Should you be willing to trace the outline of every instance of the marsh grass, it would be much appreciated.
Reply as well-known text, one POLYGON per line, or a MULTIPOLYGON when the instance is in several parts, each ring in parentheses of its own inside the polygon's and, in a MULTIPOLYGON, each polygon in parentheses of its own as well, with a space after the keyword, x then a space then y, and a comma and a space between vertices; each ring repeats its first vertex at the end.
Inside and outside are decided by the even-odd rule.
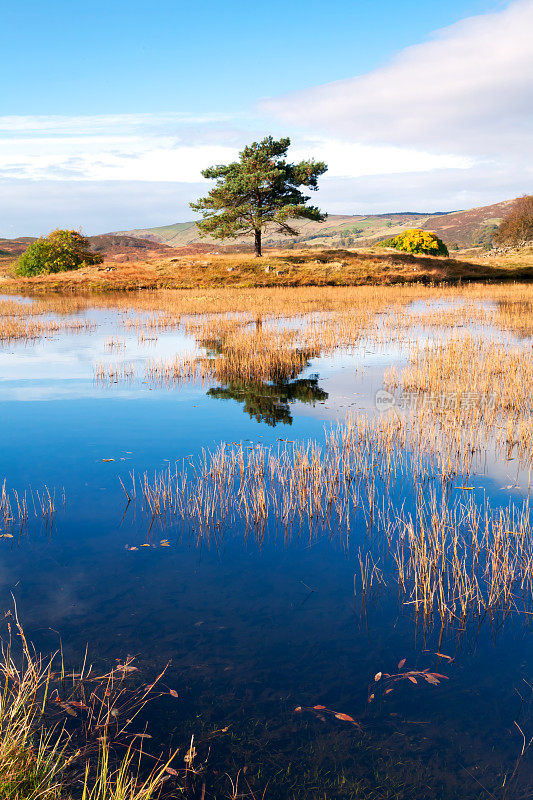
POLYGON ((471 497, 468 501, 449 504, 444 496, 438 500, 435 491, 425 492, 419 486, 415 514, 396 514, 388 530, 389 538, 397 542, 394 554, 400 587, 410 598, 409 602, 415 606, 415 611, 427 618, 437 614, 443 623, 464 623, 471 617, 483 618, 487 615, 493 616, 500 612, 505 615, 514 610, 531 609, 533 597, 533 534, 529 501, 518 507, 512 506, 494 511, 487 503, 484 508, 477 505, 471 497))
POLYGON ((132 690, 125 684, 125 676, 136 669, 129 660, 100 677, 85 662, 80 673, 66 672, 61 655, 59 673, 54 667, 60 653, 44 659, 28 642, 18 619, 16 610, 5 615, 9 636, 2 641, 0 659, 0 795, 3 800, 156 800, 174 771, 169 767, 177 751, 166 758, 146 758, 142 746, 144 734, 129 734, 129 727, 142 711, 163 673, 150 686, 132 690))
MULTIPOLYGON (((40 490, 28 489, 20 493, 16 489, 8 490, 5 478, 0 487, 0 537, 12 537, 15 532, 22 534, 27 530, 31 519, 43 523, 48 530, 52 527, 56 512, 56 503, 55 492, 51 492, 46 485, 40 490)), ((66 504, 64 489, 61 496, 62 507, 66 504)))
POLYGON ((135 479, 146 515, 164 529, 188 530, 195 540, 217 545, 231 529, 242 529, 260 543, 269 535, 308 537, 310 541, 325 534, 348 549, 352 529, 366 530, 366 537, 379 543, 373 552, 359 550, 359 583, 363 597, 390 581, 379 558, 386 560, 400 590, 415 613, 430 621, 435 615, 445 624, 533 607, 533 535, 529 502, 494 511, 487 502, 480 507, 468 490, 461 487, 473 462, 469 446, 462 453, 442 447, 442 431, 432 435, 427 426, 412 425, 405 419, 394 414, 373 421, 362 415, 326 432, 324 442, 285 443, 274 447, 221 445, 217 450, 173 469, 135 479), (405 507, 400 498, 416 497, 415 510, 405 507))
POLYGON ((521 467, 530 468, 533 463, 533 358, 531 347, 511 345, 477 336, 455 336, 445 341, 438 341, 425 347, 415 345, 411 352, 410 361, 402 372, 395 369, 386 371, 384 383, 391 390, 399 388, 414 401, 413 418, 422 430, 440 430, 440 438, 443 447, 467 454, 469 449, 473 452, 494 438, 509 460, 516 453, 521 467))

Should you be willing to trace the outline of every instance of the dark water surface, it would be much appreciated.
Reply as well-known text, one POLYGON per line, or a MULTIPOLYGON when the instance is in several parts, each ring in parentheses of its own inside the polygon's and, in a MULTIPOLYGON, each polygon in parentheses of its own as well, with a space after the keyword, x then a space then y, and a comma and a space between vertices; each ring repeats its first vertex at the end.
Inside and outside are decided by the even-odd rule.
MULTIPOLYGON (((226 797, 239 769, 242 795, 270 798, 504 798, 533 796, 533 775, 527 750, 513 777, 524 740, 514 721, 518 721, 528 743, 533 733, 531 706, 533 678, 533 616, 516 613, 502 622, 487 620, 466 630, 452 625, 442 635, 438 623, 425 629, 390 581, 362 603, 354 588, 358 553, 368 534, 360 519, 345 538, 336 529, 309 537, 305 530, 285 536, 269 529, 261 538, 231 523, 217 541, 197 543, 193 534, 151 525, 136 503, 128 505, 118 477, 129 487, 130 473, 154 472, 225 442, 276 444, 279 439, 323 439, 324 428, 358 410, 377 415, 374 400, 386 367, 405 362, 401 347, 364 344, 352 351, 312 361, 293 387, 282 386, 255 398, 190 383, 168 389, 149 386, 140 377, 124 383, 100 383, 94 380, 94 363, 125 360, 141 366, 147 358, 169 356, 192 347, 193 340, 178 332, 159 333, 157 343, 142 345, 134 334, 117 333, 117 313, 92 309, 81 314, 99 324, 94 332, 63 334, 28 343, 4 344, 0 349, 0 475, 12 489, 55 488, 57 511, 52 529, 37 522, 20 537, 0 539, 0 608, 10 609, 14 593, 26 634, 42 652, 54 651, 61 640, 66 662, 79 665, 88 642, 90 662, 109 669, 116 659, 135 655, 141 678, 148 682, 170 661, 164 682, 180 694, 156 701, 149 711, 150 730, 157 744, 187 746, 193 733, 200 760, 209 760, 208 796, 226 797), (373 686, 377 671, 395 673, 402 658, 410 669, 431 669, 448 676, 439 686, 402 681, 389 697, 373 686), (323 718, 306 708, 318 705, 353 716, 361 728, 328 715, 323 718), (114 334, 126 340, 125 352, 106 352, 105 341, 114 334), (436 656, 437 650, 455 659, 451 662, 436 656)), ((513 462, 491 461, 469 481, 495 504, 523 503, 528 481, 513 462), (516 480, 518 489, 501 490, 516 480)), ((412 507, 408 493, 399 500, 412 507)))

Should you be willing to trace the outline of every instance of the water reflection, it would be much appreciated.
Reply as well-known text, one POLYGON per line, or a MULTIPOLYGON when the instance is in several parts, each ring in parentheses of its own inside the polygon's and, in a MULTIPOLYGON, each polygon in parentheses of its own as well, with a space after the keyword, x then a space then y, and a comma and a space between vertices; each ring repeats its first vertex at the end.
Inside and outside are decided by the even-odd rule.
MULTIPOLYGON (((243 521, 220 510, 208 542, 195 524, 181 535, 141 512, 141 495, 125 515, 120 477, 131 493, 131 473, 167 471, 168 465, 199 457, 204 447, 215 452, 221 441, 235 441, 254 457, 258 441, 278 452, 277 424, 292 424, 291 437, 297 444, 322 438, 325 418, 336 422, 357 409, 378 417, 374 397, 387 367, 406 363, 401 341, 362 339, 357 349, 303 360, 306 366, 256 382, 219 379, 206 395, 202 382, 154 386, 142 380, 147 358, 170 359, 192 347, 185 331, 161 330, 149 348, 115 311, 89 309, 98 330, 6 346, 0 354, 2 438, 0 480, 6 475, 8 487, 65 486, 68 506, 59 508, 52 536, 34 534, 0 540, 1 611, 9 607, 13 590, 29 635, 43 653, 62 647, 68 664, 78 667, 85 648, 104 671, 117 660, 138 653, 139 676, 149 683, 169 661, 168 682, 181 696, 154 706, 150 730, 159 753, 173 735, 184 754, 193 735, 201 759, 209 757, 209 771, 200 776, 196 797, 215 798, 231 797, 225 776, 242 770, 255 796, 276 800, 379 798, 450 800, 531 797, 533 774, 529 750, 520 758, 523 730, 528 742, 533 734, 531 612, 518 602, 510 614, 486 616, 484 624, 463 624, 456 614, 448 626, 421 624, 416 596, 400 595, 393 579, 396 562, 381 524, 388 508, 400 508, 421 527, 424 517, 416 503, 417 487, 408 457, 399 449, 385 466, 371 437, 360 481, 356 473, 346 484, 358 510, 347 533, 336 520, 314 537, 307 517, 286 535, 250 535, 243 521), (93 384, 93 362, 134 363, 137 379, 131 384, 93 384), (126 342, 125 353, 106 351, 106 339, 119 336, 126 342), (354 717, 362 729, 330 713, 316 715, 316 705, 354 717), (389 681, 404 661, 414 680, 389 681), (426 669, 445 675, 436 686, 422 677, 426 669), (210 398, 236 401, 211 404, 210 398)), ((485 495, 496 508, 521 499, 516 487, 528 490, 530 480, 511 453, 490 447, 467 481, 462 474, 441 492, 484 508, 485 495)), ((419 490, 427 498, 439 478, 429 469, 419 490)), ((518 527, 505 524, 521 549, 528 538, 518 527)), ((226 353, 218 341, 202 342, 211 357, 226 353)), ((199 472, 191 470, 191 483, 197 486, 199 472)), ((442 517, 442 530, 449 531, 449 517, 442 517)), ((255 332, 259 340, 263 323, 258 318, 255 332)), ((422 343, 431 333, 416 331, 422 343)))
POLYGON ((243 411, 258 422, 263 422, 273 427, 279 423, 291 425, 293 420, 290 404, 297 402, 313 405, 318 402, 325 402, 328 398, 329 394, 318 385, 318 375, 292 380, 284 380, 273 383, 262 382, 250 383, 236 380, 230 382, 224 386, 211 388, 206 394, 217 399, 227 400, 231 399, 244 404, 243 411))

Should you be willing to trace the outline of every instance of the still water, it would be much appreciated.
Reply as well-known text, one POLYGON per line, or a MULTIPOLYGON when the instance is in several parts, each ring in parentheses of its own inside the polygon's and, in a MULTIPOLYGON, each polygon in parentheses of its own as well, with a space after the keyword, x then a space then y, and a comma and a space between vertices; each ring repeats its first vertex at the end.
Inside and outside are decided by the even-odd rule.
MULTIPOLYGON (((0 479, 19 492, 46 484, 55 494, 57 511, 52 526, 31 523, 24 535, 0 539, 0 609, 11 609, 14 595, 26 634, 41 652, 55 651, 61 643, 67 663, 78 666, 88 644, 89 660, 107 670, 119 659, 134 655, 140 678, 148 683, 169 663, 164 682, 180 695, 155 701, 147 714, 154 747, 181 746, 184 753, 193 733, 200 760, 208 763, 208 797, 225 797, 240 770, 242 796, 273 798, 523 798, 533 796, 533 776, 528 749, 519 760, 524 741, 533 737, 533 630, 526 612, 471 627, 423 625, 387 578, 362 604, 356 585, 357 555, 368 534, 361 521, 351 528, 349 541, 331 531, 311 537, 300 531, 284 537, 271 530, 259 538, 233 522, 216 541, 207 541, 152 522, 134 502, 129 505, 119 478, 129 487, 132 474, 154 473, 227 442, 277 446, 279 440, 323 440, 325 429, 357 412, 378 416, 375 399, 387 367, 404 365, 407 355, 400 343, 378 344, 363 340, 356 348, 312 360, 294 382, 249 393, 193 382, 162 388, 144 381, 142 367, 148 359, 169 357, 195 349, 195 340, 179 330, 160 331, 152 341, 140 341, 136 332, 123 329, 124 312, 94 307, 77 313, 78 318, 95 322, 92 330, 0 345, 0 479), (396 673, 403 658, 409 670, 430 669, 446 676, 438 685, 402 680, 389 696, 374 688, 377 672, 396 673), (132 365, 134 377, 116 383, 95 380, 95 365, 103 361, 132 365), (357 726, 336 717, 329 710, 352 716, 357 726), (109 337, 120 339, 120 348, 109 351, 109 337), (311 710, 314 705, 326 706, 325 714, 311 710)), ((490 457, 469 480, 478 496, 501 506, 525 501, 529 477, 513 461, 490 457)), ((411 508, 414 500, 407 494, 399 500, 411 508)))

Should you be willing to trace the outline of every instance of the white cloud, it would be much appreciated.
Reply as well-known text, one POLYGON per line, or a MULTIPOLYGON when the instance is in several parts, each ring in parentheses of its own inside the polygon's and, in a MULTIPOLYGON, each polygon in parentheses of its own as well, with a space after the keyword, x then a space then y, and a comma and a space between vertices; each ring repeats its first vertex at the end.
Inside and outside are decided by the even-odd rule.
POLYGON ((469 157, 446 154, 434 154, 411 148, 406 148, 389 145, 375 145, 343 140, 337 138, 293 137, 294 144, 290 152, 291 159, 297 160, 306 159, 311 156, 318 160, 323 160, 328 166, 328 177, 350 177, 355 178, 360 176, 389 174, 409 172, 415 170, 422 171, 455 168, 468 168, 473 162, 469 157))
POLYGON ((518 0, 502 11, 465 19, 437 33, 433 40, 405 49, 386 66, 364 75, 316 87, 279 98, 262 101, 260 111, 304 128, 327 131, 338 137, 360 142, 386 143, 444 153, 502 156, 509 149, 530 153, 533 100, 531 33, 533 29, 533 0, 518 0))
POLYGON ((227 115, 219 113, 193 114, 176 112, 168 113, 106 114, 102 115, 79 115, 75 116, 59 115, 0 116, 0 137, 5 134, 28 134, 41 135, 47 133, 73 135, 106 133, 106 135, 126 132, 131 133, 146 131, 168 130, 169 128, 187 125, 222 123, 239 118, 238 114, 227 115))
MULTIPOLYGON (((210 164, 223 163, 235 159, 240 148, 249 140, 250 131, 221 126, 220 121, 207 116, 201 121, 178 115, 114 115, 95 117, 0 117, 0 176, 30 180, 146 181, 197 182, 202 180, 201 170, 210 164)), ((468 166, 471 161, 467 158, 444 154, 431 154, 412 149, 350 142, 333 138, 306 135, 293 137, 292 159, 312 157, 327 161, 330 177, 357 177, 361 175, 468 166)))
POLYGON ((0 176, 35 179, 80 180, 131 180, 195 182, 202 179, 200 170, 213 163, 222 163, 234 157, 235 149, 221 145, 181 145, 178 139, 171 137, 107 136, 95 135, 90 137, 33 138, 19 139, 3 139, 0 157, 0 176))

